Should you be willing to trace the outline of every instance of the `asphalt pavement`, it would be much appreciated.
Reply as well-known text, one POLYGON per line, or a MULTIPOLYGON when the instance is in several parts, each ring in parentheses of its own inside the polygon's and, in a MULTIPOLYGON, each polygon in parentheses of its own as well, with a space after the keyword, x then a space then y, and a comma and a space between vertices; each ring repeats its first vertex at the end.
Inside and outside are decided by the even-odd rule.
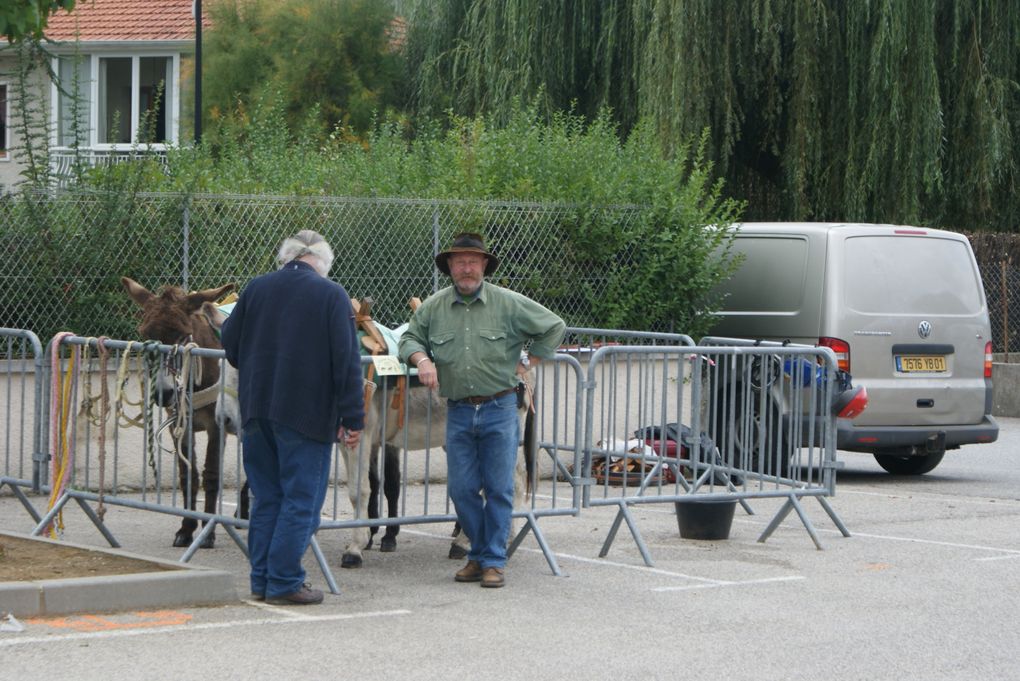
MULTIPOLYGON (((605 559, 598 554, 615 515, 613 509, 587 509, 579 517, 545 518, 539 523, 564 575, 556 577, 531 536, 508 564, 506 588, 492 590, 452 581, 462 562, 447 559, 449 525, 403 527, 395 554, 367 551, 362 569, 341 571, 338 563, 347 535, 334 530, 319 539, 341 591, 318 606, 280 607, 240 600, 218 607, 187 607, 27 619, 21 632, 0 631, 0 673, 3 679, 271 679, 529 679, 830 679, 963 680, 1020 679, 1020 455, 1020 419, 1001 418, 1000 441, 950 452, 936 471, 917 478, 890 477, 868 455, 845 453, 832 505, 853 536, 843 538, 815 499, 802 502, 825 548, 818 551, 794 513, 762 544, 757 539, 781 502, 756 499, 751 517, 738 508, 729 540, 682 540, 671 505, 641 505, 633 511, 656 565, 648 568, 624 527, 605 559)), ((182 554, 169 546, 176 518, 111 507, 106 520, 125 548, 137 554, 176 561, 182 554)), ((238 595, 247 594, 246 561, 238 549, 222 532, 214 549, 198 551, 191 563, 231 572, 238 595)), ((69 508, 64 518, 68 540, 102 547, 104 541, 84 515, 69 508)), ((7 491, 0 495, 0 527, 26 533, 33 522, 7 491)), ((309 577, 314 586, 325 588, 322 575, 309 554, 309 577)))

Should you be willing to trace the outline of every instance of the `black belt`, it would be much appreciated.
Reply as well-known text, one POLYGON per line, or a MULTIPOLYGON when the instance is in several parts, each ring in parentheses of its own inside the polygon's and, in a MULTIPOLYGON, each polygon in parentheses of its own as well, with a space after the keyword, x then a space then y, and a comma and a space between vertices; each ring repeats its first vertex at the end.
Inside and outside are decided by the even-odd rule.
POLYGON ((488 402, 515 392, 515 388, 509 388, 488 396, 471 396, 463 398, 460 400, 454 400, 457 402, 464 402, 476 405, 488 402))

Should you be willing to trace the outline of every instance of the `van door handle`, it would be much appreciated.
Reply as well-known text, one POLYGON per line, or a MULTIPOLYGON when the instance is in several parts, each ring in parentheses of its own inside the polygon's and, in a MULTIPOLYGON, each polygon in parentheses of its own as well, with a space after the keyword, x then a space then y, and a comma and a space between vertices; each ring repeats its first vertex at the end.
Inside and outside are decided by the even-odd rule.
POLYGON ((918 408, 932 408, 934 405, 934 399, 918 399, 916 404, 918 408))

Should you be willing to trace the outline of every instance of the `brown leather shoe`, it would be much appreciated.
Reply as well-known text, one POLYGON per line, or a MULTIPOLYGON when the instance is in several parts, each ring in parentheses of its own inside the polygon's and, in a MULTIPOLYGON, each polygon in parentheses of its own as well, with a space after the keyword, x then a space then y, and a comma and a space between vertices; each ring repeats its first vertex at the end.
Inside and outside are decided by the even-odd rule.
POLYGON ((469 560, 465 566, 455 574, 455 581, 460 582, 477 582, 482 580, 482 569, 479 563, 473 560, 469 560))
POLYGON ((322 602, 324 597, 323 592, 319 590, 311 589, 306 583, 301 589, 295 592, 275 597, 266 597, 265 602, 272 605, 307 605, 318 604, 322 602))
POLYGON ((482 572, 481 581, 481 586, 488 588, 498 588, 503 587, 505 583, 504 570, 501 568, 494 567, 484 568, 482 572))

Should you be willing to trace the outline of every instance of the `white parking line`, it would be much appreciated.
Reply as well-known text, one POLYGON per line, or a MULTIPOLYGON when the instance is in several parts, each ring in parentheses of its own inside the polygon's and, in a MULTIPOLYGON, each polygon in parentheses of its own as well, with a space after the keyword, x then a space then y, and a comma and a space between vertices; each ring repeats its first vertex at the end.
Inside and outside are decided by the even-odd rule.
POLYGON ((974 559, 975 561, 980 562, 986 562, 1004 560, 1011 560, 1020 559, 1020 552, 1013 552, 1009 555, 995 556, 988 556, 974 559))
POLYGON ((652 588, 651 591, 656 592, 667 592, 726 587, 754 585, 805 580, 805 576, 787 576, 783 577, 768 578, 753 580, 731 581, 721 582, 717 584, 706 584, 652 588))
POLYGON ((909 500, 914 499, 925 499, 939 501, 950 501, 955 504, 966 504, 1002 506, 1020 506, 1020 500, 1004 498, 992 498, 976 496, 970 497, 951 493, 921 492, 913 491, 901 493, 868 491, 843 486, 837 488, 837 495, 850 495, 880 497, 884 498, 909 500))
MULTIPOLYGON (((801 576, 794 576, 741 581, 734 581, 715 579, 633 564, 620 563, 600 558, 591 558, 558 552, 554 552, 555 558, 593 565, 637 571, 642 573, 695 581, 701 584, 676 587, 658 587, 650 590, 655 591, 666 591, 702 588, 712 588, 805 579, 801 576)), ((418 531, 410 531, 414 534, 425 537, 440 539, 449 539, 449 537, 418 531)), ((520 547, 516 550, 541 554, 542 550, 534 548, 520 547)))
POLYGON ((173 632, 193 632, 205 630, 251 626, 263 626, 288 625, 297 623, 341 621, 380 617, 390 617, 411 614, 410 610, 397 610, 327 615, 311 615, 295 613, 271 606, 265 606, 277 613, 286 614, 287 618, 271 618, 240 620, 199 624, 186 624, 140 629, 120 629, 113 631, 86 632, 45 636, 22 637, 7 639, 0 639, 0 647, 10 647, 23 645, 81 640, 109 639, 126 637, 143 636, 173 632))
MULTIPOLYGON (((999 547, 942 541, 886 535, 852 532, 852 536, 875 539, 941 546, 953 548, 992 552, 1009 555, 996 557, 998 558, 1015 557, 1020 557, 1020 550, 999 547)), ((987 560, 988 558, 975 559, 978 560, 987 560)))

